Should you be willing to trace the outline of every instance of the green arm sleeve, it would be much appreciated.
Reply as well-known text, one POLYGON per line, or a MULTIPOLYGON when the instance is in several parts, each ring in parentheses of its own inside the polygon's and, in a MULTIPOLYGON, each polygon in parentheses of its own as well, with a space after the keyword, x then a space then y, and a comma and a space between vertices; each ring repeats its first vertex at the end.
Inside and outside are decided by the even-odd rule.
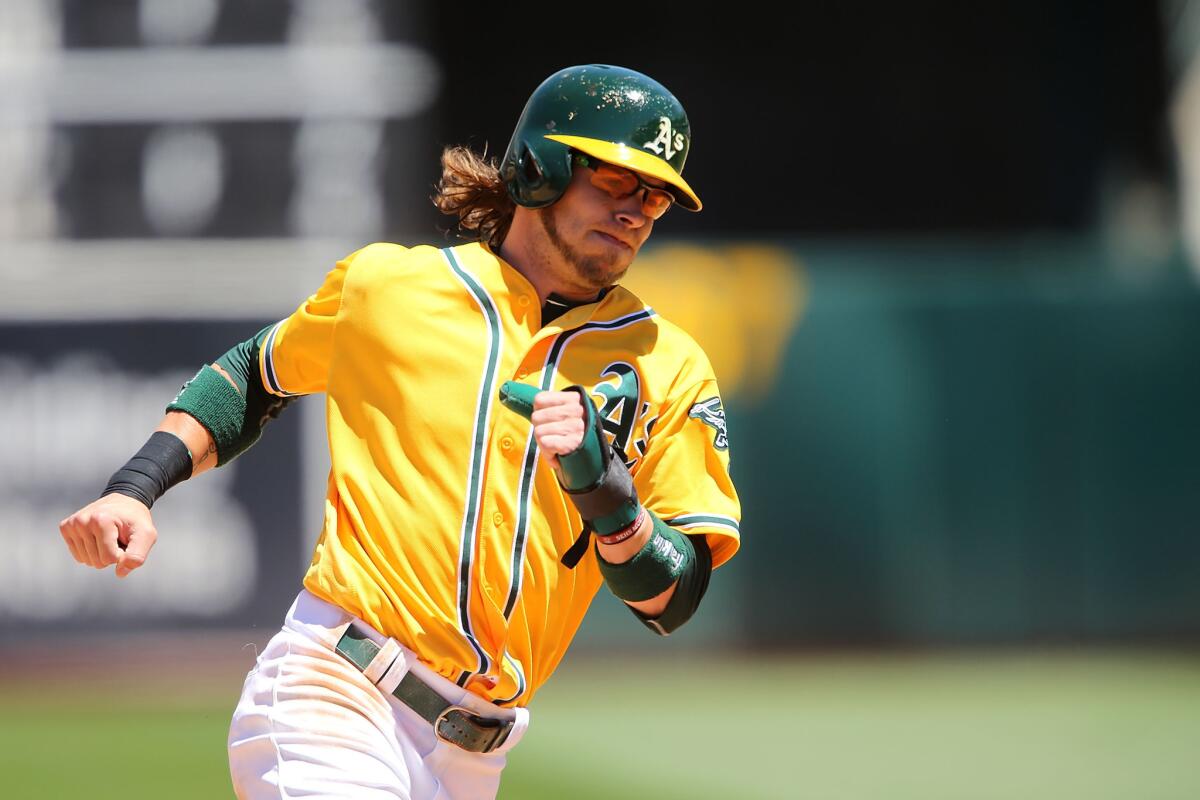
POLYGON ((712 559, 711 550, 704 535, 685 535, 684 539, 693 546, 695 557, 688 561, 688 565, 678 579, 675 591, 663 612, 657 618, 650 618, 630 606, 630 610, 646 627, 662 636, 668 635, 680 627, 692 617, 708 587, 712 571, 712 559))
POLYGON ((247 390, 248 386, 257 385, 260 391, 264 391, 258 376, 258 356, 261 345, 272 326, 267 326, 250 339, 237 344, 217 359, 216 363, 224 369, 234 381, 243 397, 248 397, 247 390))
POLYGON ((236 384, 236 388, 212 366, 206 364, 183 388, 166 409, 186 412, 203 425, 213 437, 217 450, 218 466, 228 463, 257 442, 265 423, 277 416, 295 397, 279 398, 268 393, 262 384, 258 367, 259 348, 272 326, 268 326, 251 338, 236 345, 215 361, 236 384))

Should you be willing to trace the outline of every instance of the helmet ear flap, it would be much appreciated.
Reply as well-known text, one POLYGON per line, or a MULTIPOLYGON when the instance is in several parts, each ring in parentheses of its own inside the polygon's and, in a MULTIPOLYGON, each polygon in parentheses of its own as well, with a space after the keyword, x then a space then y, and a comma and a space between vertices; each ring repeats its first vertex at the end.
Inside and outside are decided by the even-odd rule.
POLYGON ((531 146, 526 139, 512 142, 500 174, 506 183, 510 194, 519 205, 534 208, 548 206, 560 197, 570 179, 570 165, 568 156, 564 156, 561 165, 557 163, 559 150, 566 152, 562 146, 552 142, 543 142, 540 147, 531 146))
POLYGON ((511 143, 501 174, 514 200, 521 205, 528 205, 543 192, 546 181, 545 170, 536 152, 525 139, 511 143))
POLYGON ((523 143, 522 152, 519 161, 524 182, 532 189, 540 185, 545 179, 544 170, 537 155, 527 144, 523 143))

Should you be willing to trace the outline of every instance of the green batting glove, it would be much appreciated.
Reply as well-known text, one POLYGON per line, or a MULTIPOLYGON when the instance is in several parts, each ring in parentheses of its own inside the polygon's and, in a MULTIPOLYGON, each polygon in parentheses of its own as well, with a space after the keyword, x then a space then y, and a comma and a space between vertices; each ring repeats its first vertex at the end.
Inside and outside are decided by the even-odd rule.
POLYGON ((533 386, 513 381, 505 381, 499 389, 499 399, 506 407, 530 421, 534 409, 533 404, 534 397, 541 391, 533 386))
MULTIPOLYGON (((589 526, 603 536, 624 529, 636 522, 641 507, 629 471, 607 443, 596 407, 582 386, 570 386, 567 390, 579 393, 585 412, 585 432, 580 445, 570 453, 558 457, 558 480, 589 526)), ((528 419, 532 416, 534 398, 539 390, 529 385, 508 381, 499 389, 499 398, 506 407, 528 419)))
MULTIPOLYGON (((581 387, 573 386, 566 390, 579 392, 585 412, 585 433, 581 444, 572 452, 558 457, 560 468, 559 479, 564 488, 570 491, 585 491, 595 487, 605 475, 607 449, 595 406, 581 387)), ((534 397, 541 391, 534 386, 507 380, 499 389, 499 398, 506 407, 527 419, 532 418, 534 397)))

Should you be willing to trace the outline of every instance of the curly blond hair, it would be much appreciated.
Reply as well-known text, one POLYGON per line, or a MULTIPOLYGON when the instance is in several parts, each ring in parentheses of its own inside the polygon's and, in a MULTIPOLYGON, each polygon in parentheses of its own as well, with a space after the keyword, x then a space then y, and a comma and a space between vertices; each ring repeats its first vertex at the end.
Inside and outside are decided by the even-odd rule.
POLYGON ((458 217, 458 227, 466 232, 471 232, 495 250, 500 246, 508 232, 516 206, 508 193, 495 162, 487 157, 486 151, 481 155, 464 146, 451 146, 444 149, 441 157, 442 176, 436 187, 436 194, 430 199, 442 213, 458 217))

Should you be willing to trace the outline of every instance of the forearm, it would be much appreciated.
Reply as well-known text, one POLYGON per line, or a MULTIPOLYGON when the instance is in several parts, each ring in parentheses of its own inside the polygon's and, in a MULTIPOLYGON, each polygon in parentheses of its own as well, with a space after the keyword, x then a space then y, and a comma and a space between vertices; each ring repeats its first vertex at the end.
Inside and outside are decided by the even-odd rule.
POLYGON ((206 428, 185 412, 173 411, 167 413, 155 430, 172 434, 179 438, 187 447, 192 457, 192 467, 190 475, 194 477, 216 466, 216 446, 213 438, 206 428))
POLYGON ((166 414, 143 449, 113 476, 104 494, 118 492, 140 500, 149 506, 174 484, 232 460, 256 441, 263 425, 286 405, 287 400, 268 396, 254 369, 261 334, 237 345, 212 364, 206 364, 182 389, 169 406, 166 414))
MULTIPOLYGON (((156 429, 176 436, 187 446, 192 458, 191 478, 217 466, 217 452, 216 441, 210 432, 189 413, 181 411, 169 411, 156 429)), ((237 384, 219 364, 210 365, 237 389, 237 384)))
MULTIPOLYGON (((642 518, 636 533, 624 541, 611 545, 598 541, 598 550, 601 557, 610 564, 625 564, 645 547, 653 533, 653 522, 647 513, 642 518)), ((639 601, 624 601, 627 605, 649 617, 656 617, 663 613, 674 594, 678 584, 678 579, 660 594, 647 600, 639 601)))
POLYGON ((643 544, 634 552, 617 550, 611 545, 605 553, 604 537, 596 537, 596 549, 601 573, 613 594, 623 601, 648 628, 661 635, 668 635, 685 623, 693 616, 708 587, 712 569, 711 550, 704 535, 683 535, 666 525, 654 513, 647 510, 640 516, 635 535, 622 540, 620 544, 641 540, 643 544), (611 560, 620 557, 622 561, 611 560))

